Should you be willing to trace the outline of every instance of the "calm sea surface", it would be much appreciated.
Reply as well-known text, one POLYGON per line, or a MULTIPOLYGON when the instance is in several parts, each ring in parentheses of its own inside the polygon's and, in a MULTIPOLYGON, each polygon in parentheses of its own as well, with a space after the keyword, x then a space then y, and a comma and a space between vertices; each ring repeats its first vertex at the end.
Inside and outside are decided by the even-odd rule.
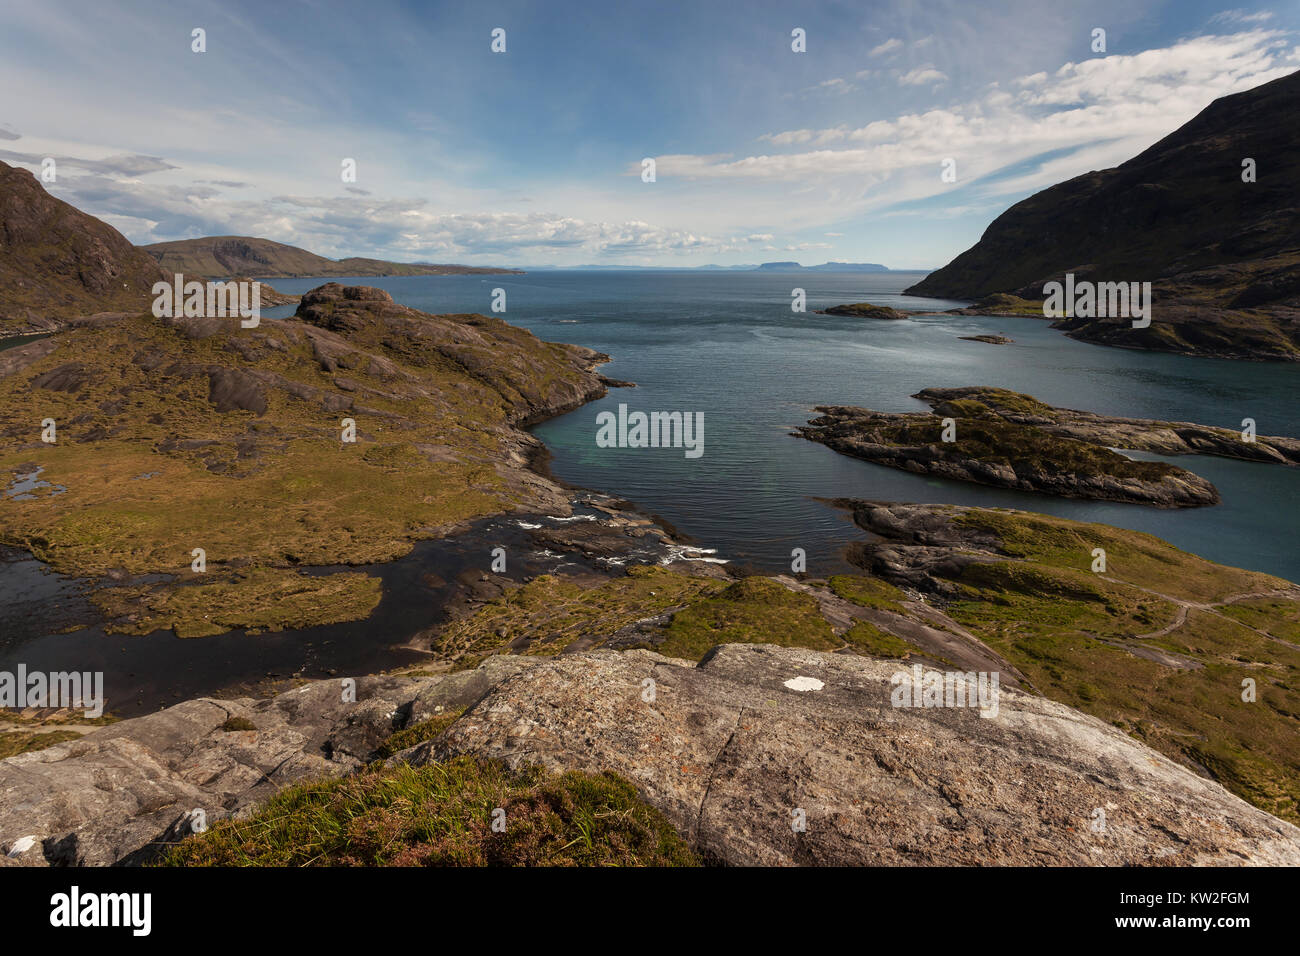
MULTIPOLYGON (((863 300, 906 309, 951 307, 965 304, 900 296, 922 274, 892 273, 878 275, 663 272, 543 272, 518 276, 401 277, 348 280, 384 288, 403 304, 433 312, 490 311, 492 288, 506 289, 507 319, 548 340, 578 343, 610 354, 604 374, 638 383, 535 429, 554 453, 553 472, 567 481, 630 499, 724 556, 773 570, 788 566, 791 548, 805 548, 811 572, 839 567, 841 546, 859 536, 839 512, 815 499, 838 496, 1020 508, 1147 531, 1216 561, 1300 579, 1300 469, 1198 456, 1165 458, 1202 475, 1219 487, 1224 503, 1212 508, 1166 511, 1139 505, 1064 500, 918 476, 851 459, 789 434, 813 415, 817 404, 855 404, 886 411, 926 410, 912 395, 926 386, 994 385, 1025 392, 1052 404, 1110 414, 1190 421, 1239 429, 1243 418, 1255 418, 1260 434, 1300 436, 1300 365, 1202 359, 1092 345, 1070 340, 1042 320, 939 315, 896 321, 876 321, 812 314, 814 309, 863 300), (705 452, 694 460, 673 449, 605 449, 595 445, 596 415, 624 403, 632 410, 705 412, 705 452), (1009 335, 1015 344, 995 346, 960 339, 980 332, 1009 335), (791 313, 792 288, 806 289, 809 312, 791 313)), ((319 280, 273 280, 277 289, 297 293, 319 285, 319 280)))

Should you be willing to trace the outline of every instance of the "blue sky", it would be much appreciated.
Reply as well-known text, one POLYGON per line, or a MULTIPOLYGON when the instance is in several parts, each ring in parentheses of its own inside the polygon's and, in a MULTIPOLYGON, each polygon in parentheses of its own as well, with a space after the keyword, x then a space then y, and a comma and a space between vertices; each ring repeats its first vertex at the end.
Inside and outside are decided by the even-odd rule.
POLYGON ((784 260, 881 262, 896 268, 939 266, 974 242, 997 213, 1050 183, 1122 162, 1176 128, 1214 99, 1300 69, 1300 5, 1203 3, 1197 0, 815 3, 440 3, 308 0, 88 4, 47 0, 7 9, 0 59, 0 159, 38 171, 46 155, 60 164, 50 192, 112 223, 136 243, 218 234, 259 235, 334 256, 371 255, 400 260, 522 265, 589 263, 686 266, 784 260), (191 52, 191 30, 206 29, 207 52, 191 52), (356 184, 341 181, 342 159, 357 160, 356 184), (656 158, 657 182, 641 182, 644 157, 656 158), (506 53, 491 52, 491 30, 506 30, 506 53), (806 31, 807 53, 791 51, 791 30, 806 31), (1106 53, 1091 51, 1093 29, 1106 30, 1106 53), (956 183, 940 177, 946 158, 955 161, 956 183))

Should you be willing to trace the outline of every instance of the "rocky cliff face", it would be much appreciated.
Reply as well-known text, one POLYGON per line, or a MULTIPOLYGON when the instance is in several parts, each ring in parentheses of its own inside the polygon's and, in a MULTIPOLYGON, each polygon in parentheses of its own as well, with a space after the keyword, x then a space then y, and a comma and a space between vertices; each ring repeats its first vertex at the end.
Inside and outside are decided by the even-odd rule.
POLYGON ((0 162, 0 334, 47 331, 61 326, 70 317, 120 309, 143 309, 148 306, 152 284, 165 276, 153 258, 139 250, 111 226, 50 195, 32 173, 0 162))
POLYGON ((1031 196, 1007 210, 988 227, 978 244, 906 291, 913 295, 979 299, 999 292, 1042 301, 1044 284, 1072 271, 1077 279, 1154 283, 1151 326, 1135 330, 1127 318, 1066 318, 1056 324, 1073 337, 1114 345, 1246 358, 1296 360, 1300 355, 1300 192, 1295 187, 1300 171, 1300 72, 1248 91, 1216 100, 1189 123, 1117 168, 1084 174, 1031 196), (1243 183, 1243 160, 1254 160, 1256 181, 1243 183))
POLYGON ((356 703, 343 703, 338 681, 312 683, 269 700, 196 700, 0 763, 0 865, 142 863, 162 844, 187 834, 196 808, 210 821, 249 811, 282 785, 307 778, 348 773, 376 756, 391 734, 437 714, 469 708, 438 737, 390 758, 420 765, 462 753, 558 769, 612 769, 629 778, 707 860, 732 864, 972 864, 1091 865, 1300 864, 1300 830, 1253 807, 1094 718, 1041 698, 1002 688, 994 717, 970 708, 893 706, 895 663, 772 646, 725 645, 696 665, 644 651, 577 653, 556 658, 492 657, 475 670, 432 677, 363 679, 356 703))

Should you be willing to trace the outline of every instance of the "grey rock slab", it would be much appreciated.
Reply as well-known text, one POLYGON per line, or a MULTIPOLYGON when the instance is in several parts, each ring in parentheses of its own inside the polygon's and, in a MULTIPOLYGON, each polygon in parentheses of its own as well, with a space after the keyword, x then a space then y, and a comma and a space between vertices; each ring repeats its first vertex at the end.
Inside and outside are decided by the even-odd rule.
POLYGON ((438 740, 415 749, 414 763, 467 752, 559 769, 613 770, 630 778, 708 858, 732 864, 1082 865, 1300 863, 1300 832, 1095 719, 1045 699, 1002 688, 998 716, 986 718, 967 708, 894 708, 890 676, 904 668, 894 662, 760 645, 725 645, 696 666, 645 652, 597 652, 551 659, 500 684, 438 740), (795 692, 785 683, 803 675, 823 682, 822 690, 795 692), (645 679, 654 680, 654 703, 641 699, 645 679), (795 812, 803 810, 807 829, 795 832, 795 812), (1093 832, 1098 809, 1104 814, 1105 831, 1093 832))
POLYGON ((209 821, 251 812, 284 785, 343 774, 365 765, 391 733, 431 716, 468 707, 444 735, 393 757, 419 765, 463 753, 559 770, 616 771, 633 782, 708 860, 733 864, 1070 865, 1300 864, 1300 832, 1095 719, 1045 699, 1002 687, 996 716, 984 717, 969 707, 893 707, 891 677, 906 667, 897 662, 763 645, 723 645, 696 664, 644 651, 594 651, 553 657, 491 657, 474 670, 426 677, 359 677, 356 702, 343 701, 341 680, 313 682, 266 700, 194 700, 0 763, 0 865, 143 863, 163 844, 187 832, 190 811, 203 808, 209 821), (231 716, 252 722, 253 730, 224 730, 231 716), (1101 810, 1105 829, 1093 831, 1101 810))

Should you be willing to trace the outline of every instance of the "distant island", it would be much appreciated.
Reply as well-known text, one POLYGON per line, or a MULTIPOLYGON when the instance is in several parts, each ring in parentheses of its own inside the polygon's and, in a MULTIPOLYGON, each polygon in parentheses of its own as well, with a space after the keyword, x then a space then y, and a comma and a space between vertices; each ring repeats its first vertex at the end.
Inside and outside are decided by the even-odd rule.
POLYGON ((873 263, 861 263, 827 262, 821 265, 804 267, 800 263, 792 261, 764 263, 758 266, 755 271, 766 271, 779 272, 802 271, 856 273, 882 273, 892 271, 884 265, 873 263))
POLYGON ((741 272, 815 272, 848 273, 929 272, 929 269, 913 269, 895 270, 877 263, 828 262, 818 265, 806 267, 795 261, 782 261, 757 264, 752 263, 733 265, 708 264, 699 266, 660 266, 587 264, 572 266, 542 265, 529 265, 524 270, 529 272, 546 271, 718 271, 741 272))

